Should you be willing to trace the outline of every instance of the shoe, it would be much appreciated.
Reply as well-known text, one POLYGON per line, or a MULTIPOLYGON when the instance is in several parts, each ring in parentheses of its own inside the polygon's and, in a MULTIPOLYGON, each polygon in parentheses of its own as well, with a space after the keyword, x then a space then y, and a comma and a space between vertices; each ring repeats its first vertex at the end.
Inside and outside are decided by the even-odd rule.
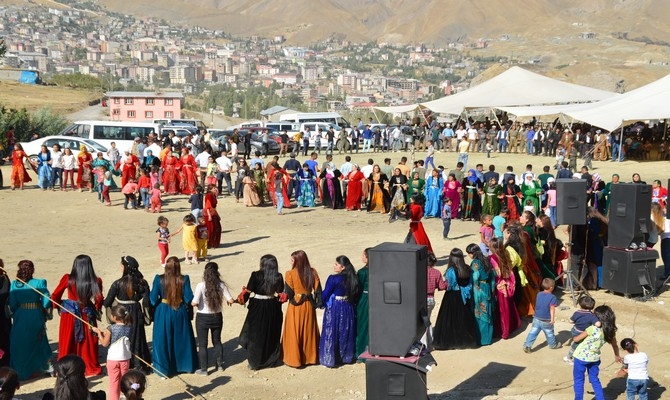
POLYGON ((532 353, 531 352, 531 348, 526 346, 524 346, 523 349, 524 352, 528 354, 532 353))
POLYGON ((198 369, 200 370, 196 370, 195 373, 197 375, 207 376, 208 375, 207 370, 203 369, 198 369))
POLYGON ((574 363, 572 359, 573 358, 570 358, 566 356, 562 358, 564 359, 563 360, 566 364, 573 365, 574 363))
POLYGON ((551 349, 559 349, 563 347, 562 344, 563 343, 557 342, 553 345, 548 347, 551 349))

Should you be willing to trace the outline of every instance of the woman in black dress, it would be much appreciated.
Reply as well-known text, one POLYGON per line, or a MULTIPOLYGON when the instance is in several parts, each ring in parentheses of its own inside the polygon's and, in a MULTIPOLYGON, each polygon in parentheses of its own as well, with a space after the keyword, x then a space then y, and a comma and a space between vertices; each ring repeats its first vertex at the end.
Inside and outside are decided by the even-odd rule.
POLYGON ((280 337, 281 339, 283 317, 281 300, 283 296, 279 295, 284 289, 284 281, 282 275, 278 271, 278 262, 275 256, 267 254, 260 258, 260 269, 251 273, 248 283, 238 301, 242 304, 249 302, 247 315, 239 337, 239 345, 248 351, 248 369, 257 370, 280 365, 281 351, 280 337))
MULTIPOLYGON (((136 259, 130 256, 125 256, 121 258, 121 263, 123 270, 121 278, 113 282, 103 304, 109 311, 115 302, 119 304, 123 304, 131 314, 133 319, 132 328, 132 335, 129 339, 132 352, 139 357, 150 364, 152 357, 147 342, 145 330, 145 312, 149 321, 151 316, 150 291, 148 283, 139 270, 139 265, 136 259)), ((137 359, 137 357, 132 357, 131 368, 141 370, 146 373, 151 372, 151 368, 137 359)))

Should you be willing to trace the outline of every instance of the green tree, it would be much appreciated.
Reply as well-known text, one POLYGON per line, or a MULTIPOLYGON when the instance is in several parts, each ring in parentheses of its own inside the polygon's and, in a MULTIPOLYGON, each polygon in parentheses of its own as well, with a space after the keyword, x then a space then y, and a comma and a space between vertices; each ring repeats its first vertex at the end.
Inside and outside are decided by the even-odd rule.
POLYGON ((0 39, 0 58, 2 58, 5 56, 7 48, 6 49, 6 45, 4 39, 0 39))

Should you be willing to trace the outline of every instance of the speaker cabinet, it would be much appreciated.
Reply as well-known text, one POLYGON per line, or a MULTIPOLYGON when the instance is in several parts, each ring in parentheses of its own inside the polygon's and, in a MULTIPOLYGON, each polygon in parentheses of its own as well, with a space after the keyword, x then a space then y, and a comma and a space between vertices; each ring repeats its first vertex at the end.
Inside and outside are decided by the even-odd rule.
POLYGON ((627 183, 621 183, 613 185, 611 189, 609 211, 608 246, 625 249, 629 247, 631 243, 638 244, 642 242, 647 242, 649 235, 652 189, 650 185, 646 185, 627 183))
POLYGON ((605 247, 603 255, 602 284, 602 288, 608 290, 626 295, 635 295, 644 293, 643 286, 647 286, 653 289, 656 285, 656 260, 659 256, 657 251, 653 250, 636 250, 632 251, 617 248, 605 247))
POLYGON ((427 324, 427 247, 419 245, 392 243, 383 243, 369 250, 369 353, 373 355, 403 357, 407 355, 412 345, 420 339, 425 332, 427 324))
POLYGON ((426 370, 420 367, 415 364, 382 360, 378 360, 374 359, 367 359, 365 363, 366 369, 366 400, 397 400, 401 399, 414 400, 428 400, 426 382, 426 370))
POLYGON ((576 180, 570 179, 556 179, 557 200, 556 219, 558 225, 586 225, 586 196, 587 184, 586 180, 580 179, 576 180))

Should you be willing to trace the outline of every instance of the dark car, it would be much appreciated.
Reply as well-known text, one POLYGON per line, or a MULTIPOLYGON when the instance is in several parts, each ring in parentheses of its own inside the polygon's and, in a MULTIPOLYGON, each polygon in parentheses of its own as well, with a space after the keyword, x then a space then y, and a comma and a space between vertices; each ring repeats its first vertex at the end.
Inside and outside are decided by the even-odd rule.
MULTIPOLYGON (((263 129, 248 128, 238 130, 239 141, 238 146, 238 153, 240 154, 244 153, 247 145, 244 140, 248 131, 251 131, 251 144, 250 154, 254 154, 257 151, 262 152, 262 144, 261 133, 263 129)), ((225 130, 214 134, 214 139, 221 143, 220 147, 226 146, 227 151, 228 149, 228 137, 232 136, 233 132, 232 130, 225 130)), ((268 145, 269 154, 278 154, 280 149, 279 144, 275 138, 279 138, 276 132, 270 133, 268 145)))

